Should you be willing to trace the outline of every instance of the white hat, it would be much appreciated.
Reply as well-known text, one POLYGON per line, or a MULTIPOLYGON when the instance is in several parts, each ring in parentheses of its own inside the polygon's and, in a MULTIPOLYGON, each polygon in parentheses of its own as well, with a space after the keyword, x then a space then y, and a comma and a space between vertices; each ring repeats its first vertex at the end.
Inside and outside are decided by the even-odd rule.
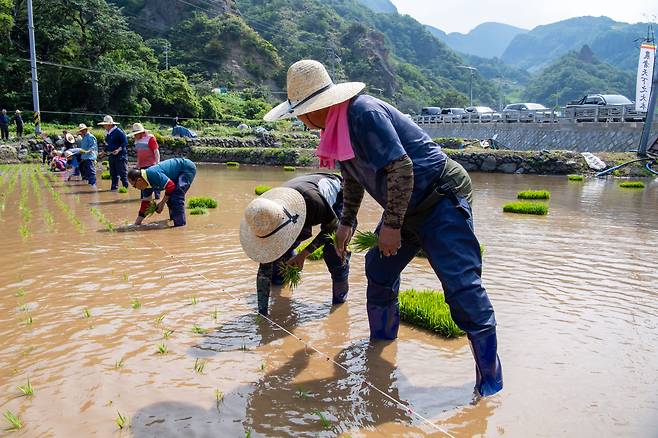
POLYGON ((75 142, 75 138, 71 133, 67 133, 65 137, 65 140, 69 143, 73 143, 75 142))
POLYGON ((103 122, 99 122, 97 125, 105 126, 106 125, 118 125, 118 123, 114 122, 112 116, 108 115, 104 116, 103 122))
POLYGON ((245 252, 252 260, 262 263, 270 263, 281 257, 294 243, 300 234, 306 218, 306 204, 302 195, 297 191, 291 188, 280 187, 271 189, 252 201, 245 210, 240 226, 240 242, 245 252))
POLYGON ((309 60, 301 60, 291 65, 287 74, 287 86, 288 100, 275 107, 264 116, 264 121, 272 121, 294 117, 322 109, 345 101, 353 97, 366 87, 363 82, 353 82, 334 84, 323 65, 319 61, 309 60))
POLYGON ((137 123, 133 124, 131 132, 126 135, 129 137, 131 137, 137 134, 147 132, 147 131, 141 123, 137 123))
POLYGON ((71 157, 73 154, 74 153, 70 150, 66 150, 65 152, 64 150, 64 156, 67 158, 71 157))
MULTIPOLYGON (((84 130, 89 130, 90 128, 85 125, 87 124, 82 123, 78 125, 78 129, 77 132, 79 133, 84 130)), ((67 135, 67 141, 71 142, 72 141, 68 140, 68 133, 67 135)))

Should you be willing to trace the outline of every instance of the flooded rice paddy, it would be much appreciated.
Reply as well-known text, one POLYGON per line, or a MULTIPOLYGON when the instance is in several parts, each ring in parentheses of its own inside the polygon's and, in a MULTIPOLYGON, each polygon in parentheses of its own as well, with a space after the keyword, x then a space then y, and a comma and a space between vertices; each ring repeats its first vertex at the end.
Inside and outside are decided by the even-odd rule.
MULTIPOLYGON (((413 410, 455 436, 552 437, 655 436, 658 429, 658 181, 649 182, 645 191, 620 189, 614 180, 567 181, 565 177, 474 174, 476 231, 485 248, 483 277, 497 313, 500 352, 506 386, 500 394, 473 404, 474 365, 466 339, 446 340, 404 325, 395 343, 369 343, 365 303, 364 255, 353 256, 350 297, 345 305, 331 308, 330 279, 323 262, 307 262, 299 289, 272 291, 271 316, 294 337, 256 316, 255 277, 257 266, 241 252, 238 235, 240 217, 257 184, 275 185, 295 175, 279 169, 243 166, 239 169, 202 165, 189 195, 215 197, 221 205, 204 216, 188 216, 188 227, 167 230, 161 222, 139 231, 125 231, 124 221, 134 222, 139 203, 136 189, 127 194, 109 193, 109 181, 99 181, 99 192, 28 167, 4 166, 0 174, 2 244, 0 282, 0 410, 17 413, 24 425, 14 436, 254 437, 259 436, 449 436, 414 417, 413 410), (527 188, 551 190, 550 213, 546 218, 503 214, 500 207, 527 188), (24 397, 18 387, 29 380, 35 392, 24 397), (117 428, 118 412, 127 419, 131 427, 117 428), (368 383, 403 403, 402 407, 371 388, 368 383)), ((402 288, 441 288, 426 260, 416 259, 403 273, 402 288)), ((360 214, 360 229, 373 229, 382 211, 368 198, 360 214)))

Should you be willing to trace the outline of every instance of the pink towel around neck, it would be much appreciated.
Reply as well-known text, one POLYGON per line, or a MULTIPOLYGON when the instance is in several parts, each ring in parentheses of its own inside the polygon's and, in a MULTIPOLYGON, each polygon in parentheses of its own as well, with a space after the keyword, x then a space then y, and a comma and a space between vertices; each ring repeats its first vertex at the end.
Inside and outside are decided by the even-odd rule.
POLYGON ((321 139, 315 154, 319 157, 321 168, 335 168, 335 160, 342 161, 350 160, 355 157, 351 142, 347 114, 350 101, 348 101, 332 106, 328 113, 325 128, 321 133, 321 139))

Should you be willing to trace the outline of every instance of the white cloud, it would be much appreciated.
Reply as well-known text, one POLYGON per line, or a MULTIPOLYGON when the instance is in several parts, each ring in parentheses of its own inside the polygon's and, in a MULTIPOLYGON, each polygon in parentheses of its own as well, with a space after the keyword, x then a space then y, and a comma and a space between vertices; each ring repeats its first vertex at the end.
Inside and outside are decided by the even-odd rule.
POLYGON ((459 32, 466 33, 479 24, 491 21, 505 23, 527 29, 573 17, 586 15, 599 16, 607 16, 615 20, 625 22, 644 22, 658 15, 658 0, 632 0, 628 1, 610 0, 482 0, 391 0, 402 14, 410 15, 422 23, 434 26, 446 32, 459 32))

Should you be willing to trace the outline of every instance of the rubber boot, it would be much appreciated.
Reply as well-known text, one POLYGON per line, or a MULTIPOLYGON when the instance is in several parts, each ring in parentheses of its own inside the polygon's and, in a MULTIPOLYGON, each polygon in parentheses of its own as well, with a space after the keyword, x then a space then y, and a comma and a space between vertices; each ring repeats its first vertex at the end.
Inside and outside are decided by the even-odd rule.
POLYGON ((478 394, 482 396, 490 396, 502 390, 503 386, 502 367, 497 352, 497 341, 496 332, 495 331, 475 339, 470 339, 471 348, 476 364, 476 384, 475 389, 478 394))
POLYGON ((332 305, 341 304, 345 302, 349 291, 349 283, 348 279, 341 281, 336 281, 332 282, 332 305))
POLYGON ((397 338, 399 326, 400 318, 398 301, 396 299, 395 302, 387 305, 367 304, 367 309, 370 331, 370 337, 373 339, 392 340, 397 338))

